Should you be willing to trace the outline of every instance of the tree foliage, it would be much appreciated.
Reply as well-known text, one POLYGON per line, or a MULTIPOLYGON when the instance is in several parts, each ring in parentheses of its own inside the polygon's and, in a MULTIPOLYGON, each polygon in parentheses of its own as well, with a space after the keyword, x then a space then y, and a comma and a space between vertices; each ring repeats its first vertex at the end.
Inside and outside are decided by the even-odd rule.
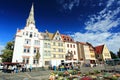
POLYGON ((40 56, 41 56, 39 52, 39 50, 37 50, 36 56, 35 56, 39 63, 40 56))
POLYGON ((4 47, 6 48, 2 50, 2 56, 1 54, 2 60, 2 62, 11 62, 12 61, 13 49, 14 43, 12 42, 8 42, 6 46, 4 47))
POLYGON ((118 53, 117 51, 117 55, 120 59, 120 47, 118 53))
POLYGON ((111 51, 110 50, 111 57, 112 59, 116 59, 117 57, 117 55, 111 51))

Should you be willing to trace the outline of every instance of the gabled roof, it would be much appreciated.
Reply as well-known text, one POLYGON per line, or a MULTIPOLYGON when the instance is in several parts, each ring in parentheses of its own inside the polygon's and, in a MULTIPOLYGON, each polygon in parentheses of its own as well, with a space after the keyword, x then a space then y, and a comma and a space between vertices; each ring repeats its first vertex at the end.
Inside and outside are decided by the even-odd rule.
POLYGON ((95 53, 98 54, 102 54, 104 46, 105 45, 98 45, 100 46, 96 46, 95 49, 95 53))
POLYGON ((61 35, 63 41, 66 42, 74 42, 74 41, 70 36, 66 35, 61 34, 63 35, 61 35))
MULTIPOLYGON (((60 34, 58 30, 53 34, 52 40, 54 38, 56 34, 57 34, 61 35, 60 34)), ((61 36, 60 35, 60 37, 61 37, 61 36)))
POLYGON ((49 33, 46 29, 46 33, 51 40, 53 37, 53 33, 49 33))

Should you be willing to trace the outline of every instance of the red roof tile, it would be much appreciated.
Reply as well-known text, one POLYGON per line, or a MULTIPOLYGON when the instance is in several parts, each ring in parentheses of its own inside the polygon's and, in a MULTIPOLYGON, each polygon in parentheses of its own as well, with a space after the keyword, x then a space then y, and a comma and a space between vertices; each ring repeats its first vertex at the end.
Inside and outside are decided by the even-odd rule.
POLYGON ((96 46, 95 49, 96 54, 102 54, 103 49, 104 45, 99 45, 101 46, 96 46))
POLYGON ((70 36, 66 35, 61 35, 63 41, 66 42, 74 42, 74 41, 70 36))

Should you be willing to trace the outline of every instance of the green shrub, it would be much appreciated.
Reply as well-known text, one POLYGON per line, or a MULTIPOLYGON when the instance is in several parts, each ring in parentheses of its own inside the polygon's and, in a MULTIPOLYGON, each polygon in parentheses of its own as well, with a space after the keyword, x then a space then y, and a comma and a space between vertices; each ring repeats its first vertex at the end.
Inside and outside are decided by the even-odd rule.
POLYGON ((68 70, 69 74, 73 74, 73 70, 68 70))
POLYGON ((57 74, 58 74, 58 71, 55 71, 52 73, 57 74))
POLYGON ((109 80, 118 80, 117 77, 114 76, 115 77, 113 77, 109 80))
POLYGON ((64 80, 64 79, 61 75, 60 78, 59 76, 57 80, 64 80))
POLYGON ((100 73, 100 71, 96 70, 94 70, 95 75, 96 74, 100 73))
POLYGON ((77 70, 73 70, 72 74, 74 75, 78 73, 78 71, 77 70))
POLYGON ((57 74, 59 75, 57 76, 63 76, 64 73, 61 71, 60 70, 57 74))

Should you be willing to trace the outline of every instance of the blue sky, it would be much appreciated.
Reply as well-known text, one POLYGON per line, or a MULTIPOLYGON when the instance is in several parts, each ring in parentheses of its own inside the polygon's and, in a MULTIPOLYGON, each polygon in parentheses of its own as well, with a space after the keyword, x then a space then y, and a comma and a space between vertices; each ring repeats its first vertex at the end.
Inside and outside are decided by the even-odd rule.
POLYGON ((59 30, 61 34, 65 34, 69 35, 75 39, 73 40, 84 42, 89 42, 95 46, 98 45, 102 44, 106 44, 109 49, 110 50, 116 53, 120 47, 120 4, 120 0, 0 0, 0 46, 0 50, 3 49, 7 42, 13 40, 15 35, 16 31, 17 28, 22 29, 24 28, 26 23, 26 19, 28 18, 29 12, 33 1, 34 4, 35 14, 36 27, 40 30, 38 31, 43 32, 46 30, 47 30, 50 32, 56 32, 56 30, 59 30))

